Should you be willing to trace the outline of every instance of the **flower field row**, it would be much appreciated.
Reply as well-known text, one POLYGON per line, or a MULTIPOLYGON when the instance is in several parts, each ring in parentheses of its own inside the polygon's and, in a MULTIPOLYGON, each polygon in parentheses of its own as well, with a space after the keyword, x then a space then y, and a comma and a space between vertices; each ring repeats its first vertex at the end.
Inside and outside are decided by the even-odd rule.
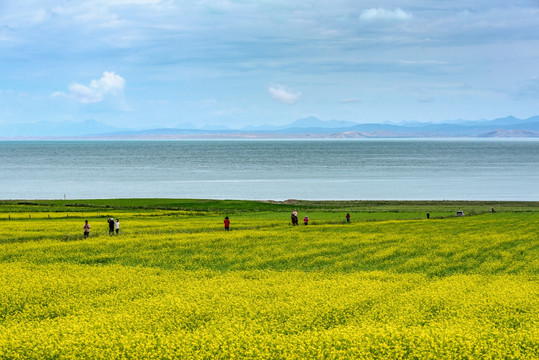
POLYGON ((221 217, 214 216, 176 217, 122 217, 120 236, 109 236, 106 219, 93 219, 90 239, 82 240, 82 222, 78 219, 41 219, 3 222, 1 230, 0 242, 3 246, 0 261, 20 261, 39 264, 62 263, 87 264, 113 264, 152 267, 174 270, 210 270, 214 271, 289 270, 341 272, 362 271, 384 271, 421 273, 431 276, 444 276, 456 274, 538 274, 539 258, 537 254, 537 230, 539 226, 536 213, 505 215, 488 215, 458 219, 361 222, 346 224, 325 224, 294 227, 279 219, 265 219, 249 216, 232 218, 232 231, 224 233, 221 217))
POLYGON ((278 358, 474 358, 532 358, 537 355, 539 297, 539 288, 532 277, 507 275, 500 276, 460 275, 434 280, 417 274, 400 275, 383 272, 340 274, 307 273, 295 271, 279 272, 268 271, 219 273, 207 271, 189 272, 115 266, 98 267, 77 265, 33 265, 12 263, 1 265, 0 316, 0 358, 183 358, 222 358, 241 357, 267 359, 278 358))
POLYGON ((50 217, 40 211, 19 212, 15 218, 0 221, 0 359, 223 359, 238 358, 261 359, 535 359, 539 357, 539 212, 511 212, 441 219, 403 219, 401 214, 375 222, 354 212, 351 225, 341 222, 342 212, 309 211, 310 226, 291 227, 288 213, 250 212, 231 215, 231 232, 223 231, 223 213, 198 211, 145 211, 119 209, 113 216, 121 218, 121 234, 109 236, 105 217, 88 217, 91 227, 89 239, 82 238, 82 217, 50 217))

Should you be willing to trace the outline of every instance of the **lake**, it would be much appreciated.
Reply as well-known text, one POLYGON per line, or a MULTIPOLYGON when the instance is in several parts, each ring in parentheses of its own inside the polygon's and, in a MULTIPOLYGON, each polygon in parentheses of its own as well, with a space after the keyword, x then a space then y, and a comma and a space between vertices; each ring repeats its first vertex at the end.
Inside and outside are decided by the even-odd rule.
POLYGON ((201 198, 224 199, 279 200, 292 199, 383 200, 539 200, 539 139, 362 139, 358 140, 297 140, 173 141, 0 141, 0 199, 80 199, 103 198, 201 198))

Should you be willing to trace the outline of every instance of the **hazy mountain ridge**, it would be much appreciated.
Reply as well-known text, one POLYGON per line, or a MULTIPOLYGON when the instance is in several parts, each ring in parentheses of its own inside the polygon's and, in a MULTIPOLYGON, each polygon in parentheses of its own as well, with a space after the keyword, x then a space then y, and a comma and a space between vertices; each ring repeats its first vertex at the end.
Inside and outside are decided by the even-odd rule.
POLYGON ((422 138, 457 137, 539 137, 539 116, 534 116, 527 119, 519 119, 512 116, 490 120, 481 120, 477 121, 459 120, 440 123, 424 123, 412 122, 396 124, 384 123, 367 123, 361 124, 348 121, 330 120, 326 122, 310 115, 310 117, 299 119, 289 124, 280 126, 268 125, 244 127, 240 129, 220 128, 186 128, 192 124, 184 123, 185 128, 158 128, 143 130, 122 129, 107 125, 91 119, 81 123, 68 122, 58 123, 40 122, 29 124, 21 124, 9 127, 0 125, 0 138, 6 139, 27 138, 75 138, 102 139, 173 138, 328 138, 394 137, 418 137, 422 138))

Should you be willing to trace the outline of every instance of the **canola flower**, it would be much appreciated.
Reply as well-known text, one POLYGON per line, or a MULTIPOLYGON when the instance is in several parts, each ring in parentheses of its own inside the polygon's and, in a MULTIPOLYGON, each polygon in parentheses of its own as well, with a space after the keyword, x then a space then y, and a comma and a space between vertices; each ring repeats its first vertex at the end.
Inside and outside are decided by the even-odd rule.
POLYGON ((308 227, 292 228, 279 217, 253 214, 235 217, 231 233, 222 231, 221 214, 157 216, 123 213, 121 236, 108 236, 104 219, 91 217, 92 237, 83 240, 81 219, 38 218, 3 221, 0 232, 0 359, 124 359, 133 358, 178 359, 224 359, 237 358, 260 359, 373 359, 536 359, 539 355, 539 299, 537 230, 539 217, 534 213, 502 216, 486 216, 431 221, 393 220, 343 225, 321 221, 308 227))

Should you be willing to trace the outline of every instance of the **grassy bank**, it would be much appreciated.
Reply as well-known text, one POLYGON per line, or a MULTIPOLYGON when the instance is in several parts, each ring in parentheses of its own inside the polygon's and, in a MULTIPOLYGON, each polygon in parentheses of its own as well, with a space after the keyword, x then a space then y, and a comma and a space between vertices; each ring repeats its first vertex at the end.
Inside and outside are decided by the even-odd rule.
POLYGON ((539 238, 539 204, 522 202, 321 202, 290 201, 285 203, 199 200, 119 200, 39 201, 3 201, 0 207, 0 358, 104 358, 204 358, 227 359, 232 357, 260 359, 291 358, 387 358, 473 359, 498 358, 531 359, 539 357, 539 238), (120 217, 121 234, 109 237, 105 219, 109 216, 120 217), (310 225, 290 226, 290 212, 294 209, 309 216, 310 225), (87 218, 92 226, 90 239, 82 239, 82 225, 87 218), (231 232, 223 231, 222 218, 231 217, 231 232), (348 211, 353 218, 349 225, 343 217, 348 211), (456 218, 455 211, 462 210, 467 216, 456 218))

